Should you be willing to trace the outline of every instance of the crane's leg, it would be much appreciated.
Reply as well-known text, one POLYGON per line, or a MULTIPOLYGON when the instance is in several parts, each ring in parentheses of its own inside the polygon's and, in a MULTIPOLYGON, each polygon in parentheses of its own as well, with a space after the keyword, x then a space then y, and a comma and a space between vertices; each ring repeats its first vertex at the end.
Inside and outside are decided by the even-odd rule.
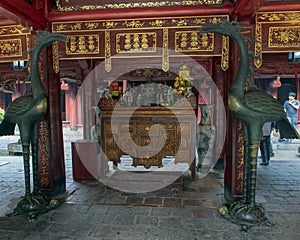
POLYGON ((27 215, 30 221, 35 220, 36 216, 41 213, 48 211, 49 199, 44 195, 39 193, 37 186, 38 182, 37 178, 38 170, 37 161, 38 163, 37 156, 37 145, 38 141, 36 138, 38 131, 38 124, 34 125, 31 123, 24 124, 18 127, 20 127, 21 138, 23 150, 24 167, 25 175, 25 196, 20 199, 17 205, 12 214, 13 215, 27 215), (36 146, 32 146, 33 153, 32 154, 33 162, 34 188, 33 193, 30 193, 30 169, 29 165, 30 155, 29 150, 30 146, 30 140, 32 140, 32 143, 36 146))
POLYGON ((257 163, 257 158, 259 145, 261 137, 261 132, 262 126, 258 124, 255 126, 251 125, 251 128, 248 128, 248 138, 249 140, 248 145, 249 149, 249 153, 247 153, 248 159, 247 161, 249 166, 245 166, 245 168, 248 173, 243 173, 248 176, 249 180, 248 179, 246 183, 250 185, 243 189, 247 192, 247 196, 244 195, 243 201, 237 201, 231 205, 229 211, 231 216, 233 220, 239 224, 245 229, 246 229, 250 226, 259 224, 263 224, 267 222, 267 218, 264 211, 263 207, 255 202, 256 179, 257 163))
POLYGON ((242 199, 244 203, 249 203, 250 199, 249 192, 250 194, 249 187, 249 173, 250 169, 249 158, 249 141, 248 130, 248 126, 246 126, 246 124, 242 123, 243 127, 242 132, 243 130, 243 137, 244 145, 243 143, 244 149, 244 167, 243 186, 243 199, 242 199))
POLYGON ((25 184, 25 196, 20 198, 17 205, 14 210, 12 214, 14 215, 25 214, 29 212, 32 207, 32 196, 30 192, 30 166, 29 162, 30 158, 30 151, 29 153, 30 145, 30 135, 31 125, 23 122, 23 123, 18 125, 20 130, 20 134, 22 145, 23 158, 24 164, 25 184))
POLYGON ((24 166, 25 184, 25 198, 30 196, 30 135, 28 132, 28 126, 26 125, 19 125, 21 141, 22 142, 22 146, 23 162, 24 166))
POLYGON ((249 152, 250 156, 250 201, 250 205, 251 207, 255 207, 256 203, 255 202, 256 182, 257 172, 257 161, 259 145, 261 140, 262 130, 261 132, 262 126, 258 126, 257 129, 253 129, 250 136, 249 152))
POLYGON ((33 131, 34 131, 32 137, 31 143, 32 153, 32 159, 33 177, 33 193, 38 193, 38 150, 39 126, 39 122, 34 124, 33 131))

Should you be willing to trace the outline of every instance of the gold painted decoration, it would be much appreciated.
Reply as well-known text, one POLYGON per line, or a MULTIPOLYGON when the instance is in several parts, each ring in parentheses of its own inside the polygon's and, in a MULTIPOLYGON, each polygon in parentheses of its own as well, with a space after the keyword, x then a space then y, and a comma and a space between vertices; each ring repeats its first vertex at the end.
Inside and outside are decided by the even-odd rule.
POLYGON ((67 37, 66 46, 66 54, 68 55, 81 54, 98 54, 100 53, 99 44, 99 35, 71 35, 67 37))
POLYGON ((105 21, 107 22, 103 22, 103 24, 102 24, 104 28, 108 29, 112 29, 118 26, 118 23, 113 21, 105 21))
POLYGON ((144 23, 142 21, 138 20, 133 20, 129 21, 126 21, 122 24, 128 28, 140 28, 144 27, 144 23))
POLYGON ((254 49, 255 56, 259 57, 259 59, 254 59, 254 64, 256 68, 257 68, 261 67, 262 63, 262 26, 259 22, 256 26, 255 38, 257 41, 255 43, 255 51, 254 49))
POLYGON ((288 27, 270 27, 268 36, 269 40, 268 45, 269 48, 285 48, 296 47, 300 47, 300 43, 299 39, 300 35, 300 26, 290 26, 288 27))
POLYGON ((55 42, 52 44, 52 48, 53 62, 53 71, 57 74, 59 71, 59 64, 58 49, 58 44, 59 43, 55 42))
POLYGON ((157 37, 155 32, 146 32, 142 33, 122 33, 116 34, 116 52, 119 53, 129 53, 127 52, 134 53, 141 53, 152 52, 156 52, 156 47, 157 37))
POLYGON ((178 27, 187 26, 188 24, 188 23, 187 19, 183 18, 179 18, 181 19, 173 19, 172 21, 173 25, 177 26, 178 27))
POLYGON ((192 26, 198 27, 205 24, 214 23, 219 23, 227 19, 228 21, 228 15, 220 15, 218 16, 184 17, 148 18, 131 19, 117 20, 119 19, 113 20, 114 19, 108 20, 80 21, 72 22, 52 22, 52 32, 59 32, 63 33, 68 32, 76 33, 81 32, 93 32, 104 31, 108 29, 122 30, 125 29, 152 29, 166 27, 178 28, 182 28, 192 26))
POLYGON ((236 119, 234 121, 235 127, 236 125, 235 136, 236 136, 234 140, 235 142, 235 147, 234 152, 235 150, 235 155, 234 157, 235 159, 233 167, 233 180, 235 188, 231 190, 234 196, 238 196, 242 195, 243 191, 243 187, 244 181, 243 183, 244 177, 244 151, 245 151, 243 143, 242 125, 240 121, 236 119))
POLYGON ((28 60, 29 55, 24 53, 30 49, 29 40, 30 42, 30 35, 31 33, 30 29, 26 28, 21 25, 9 25, 5 26, 0 26, 0 62, 10 62, 18 60, 22 60, 24 61, 28 60))
POLYGON ((95 20, 87 21, 59 22, 52 22, 52 32, 65 34, 68 38, 66 43, 58 45, 60 59, 92 58, 105 59, 105 66, 107 71, 111 71, 111 58, 120 58, 125 56, 136 57, 158 57, 158 54, 162 56, 162 68, 167 71, 169 68, 169 58, 171 57, 169 49, 173 49, 184 54, 196 55, 201 51, 206 51, 206 55, 222 56, 221 47, 215 48, 213 44, 221 44, 221 36, 214 40, 214 35, 205 35, 199 36, 196 30, 199 26, 210 23, 217 23, 229 19, 229 15, 214 15, 210 16, 190 16, 172 17, 150 18, 120 19, 95 20), (162 52, 157 52, 158 47, 162 48, 162 52), (175 35, 177 39, 174 39, 175 35))
POLYGON ((223 36, 222 37, 222 49, 221 66, 222 70, 225 71, 228 69, 229 65, 229 37, 223 36))
POLYGON ((86 27, 89 31, 90 30, 98 29, 99 28, 98 24, 99 26, 99 23, 88 22, 86 23, 86 27))
POLYGON ((224 0, 185 0, 179 1, 181 0, 169 1, 154 1, 140 0, 138 1, 134 0, 130 0, 114 1, 113 3, 109 0, 104 1, 104 0, 99 1, 91 0, 84 0, 86 1, 76 0, 71 1, 69 0, 56 0, 56 4, 58 11, 62 12, 79 11, 101 10, 102 9, 119 9, 140 8, 161 7, 192 6, 202 6, 215 5, 219 5, 223 4, 224 0))
POLYGON ((294 48, 295 51, 297 51, 300 45, 299 41, 300 31, 300 11, 285 11, 281 12, 263 12, 257 13, 256 18, 256 22, 255 39, 258 40, 255 44, 255 55, 261 59, 254 59, 254 65, 258 68, 262 66, 262 53, 267 52, 285 52, 294 48))
POLYGON ((169 70, 169 46, 168 48, 169 43, 168 36, 169 32, 168 34, 168 29, 163 29, 163 45, 162 62, 162 68, 165 72, 169 70))
POLYGON ((38 157, 39 161, 38 162, 39 173, 38 177, 39 181, 39 189, 44 190, 48 190, 53 188, 50 161, 49 156, 48 143, 49 145, 48 130, 47 123, 45 119, 43 119, 40 123, 39 129, 40 133, 39 137, 38 152, 39 156, 38 157))
POLYGON ((214 49, 214 34, 210 33, 200 35, 197 31, 176 31, 175 34, 175 51, 178 52, 187 52, 208 51, 213 51, 214 49))
POLYGON ((166 22, 166 20, 158 19, 151 21, 150 24, 151 26, 156 27, 163 27, 166 22))
POLYGON ((1 26, 0 29, 0 33, 1 37, 15 35, 17 35, 30 34, 30 30, 27 28, 26 28, 21 25, 10 25, 6 26, 1 26))
POLYGON ((22 56, 22 42, 20 38, 18 39, 8 39, 0 40, 0 58, 20 57, 22 56))
POLYGON ((111 59, 111 50, 110 46, 111 48, 110 41, 110 31, 106 31, 105 34, 105 70, 108 72, 110 72, 112 68, 111 59))
POLYGON ((300 12, 298 11, 291 11, 287 12, 266 12, 258 13, 257 17, 257 21, 261 23, 268 23, 273 22, 271 23, 294 22, 299 22, 300 20, 300 12))

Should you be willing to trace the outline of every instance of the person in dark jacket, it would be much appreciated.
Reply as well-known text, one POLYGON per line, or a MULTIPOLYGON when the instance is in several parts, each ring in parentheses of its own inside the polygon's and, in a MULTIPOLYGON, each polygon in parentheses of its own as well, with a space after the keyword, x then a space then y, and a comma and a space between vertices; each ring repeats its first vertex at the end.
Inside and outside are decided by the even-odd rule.
POLYGON ((294 127, 297 128, 298 122, 298 111, 300 104, 300 103, 296 98, 296 93, 294 92, 290 92, 288 97, 289 99, 285 101, 283 106, 285 113, 286 111, 286 116, 294 127))

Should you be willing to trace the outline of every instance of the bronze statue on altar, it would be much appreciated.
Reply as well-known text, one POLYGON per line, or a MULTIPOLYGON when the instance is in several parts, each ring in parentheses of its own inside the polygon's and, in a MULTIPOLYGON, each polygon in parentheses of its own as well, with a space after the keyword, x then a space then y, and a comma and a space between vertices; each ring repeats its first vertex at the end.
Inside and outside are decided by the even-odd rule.
POLYGON ((47 111, 47 97, 42 83, 40 77, 38 66, 40 52, 44 47, 49 45, 56 41, 65 41, 65 35, 59 34, 53 34, 43 31, 45 32, 38 32, 36 39, 36 46, 30 50, 31 56, 29 61, 30 69, 29 79, 31 82, 32 94, 22 96, 12 101, 6 110, 4 119, 0 127, 0 135, 13 135, 16 123, 19 127, 22 146, 25 178, 25 195, 21 197, 16 207, 11 215, 27 215, 31 221, 39 214, 47 211, 57 206, 57 202, 51 200, 40 192, 38 188, 38 152, 39 130, 39 125, 40 121, 47 111), (30 145, 32 152, 33 186, 33 190, 31 193, 30 182, 30 145))
POLYGON ((230 89, 228 101, 229 108, 234 115, 241 121, 242 125, 244 145, 244 163, 243 194, 242 198, 236 201, 227 208, 227 206, 223 206, 219 209, 222 210, 222 214, 241 226, 246 229, 253 225, 269 223, 263 206, 255 201, 257 162, 258 149, 261 137, 262 127, 265 122, 276 121, 283 138, 299 138, 298 132, 289 122, 283 109, 280 103, 270 95, 259 90, 251 84, 249 74, 253 73, 250 67, 250 59, 249 54, 254 54, 248 50, 248 42, 252 41, 241 33, 239 24, 236 22, 225 21, 218 24, 209 24, 199 28, 200 34, 215 33, 231 37, 237 44, 240 54, 240 61, 238 71, 230 89))

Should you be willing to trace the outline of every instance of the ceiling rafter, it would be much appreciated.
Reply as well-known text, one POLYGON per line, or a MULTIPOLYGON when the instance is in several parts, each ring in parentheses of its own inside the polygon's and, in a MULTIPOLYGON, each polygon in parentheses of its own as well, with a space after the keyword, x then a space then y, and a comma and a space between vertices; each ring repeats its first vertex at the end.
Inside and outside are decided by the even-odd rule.
POLYGON ((0 15, 1 15, 5 18, 13 20, 16 23, 21 24, 25 27, 29 27, 28 28, 32 27, 36 30, 38 30, 45 29, 47 22, 47 20, 44 15, 41 9, 36 9, 30 4, 23 0, 13 0, 15 1, 7 0, 1 0, 0 3, 0 15))

